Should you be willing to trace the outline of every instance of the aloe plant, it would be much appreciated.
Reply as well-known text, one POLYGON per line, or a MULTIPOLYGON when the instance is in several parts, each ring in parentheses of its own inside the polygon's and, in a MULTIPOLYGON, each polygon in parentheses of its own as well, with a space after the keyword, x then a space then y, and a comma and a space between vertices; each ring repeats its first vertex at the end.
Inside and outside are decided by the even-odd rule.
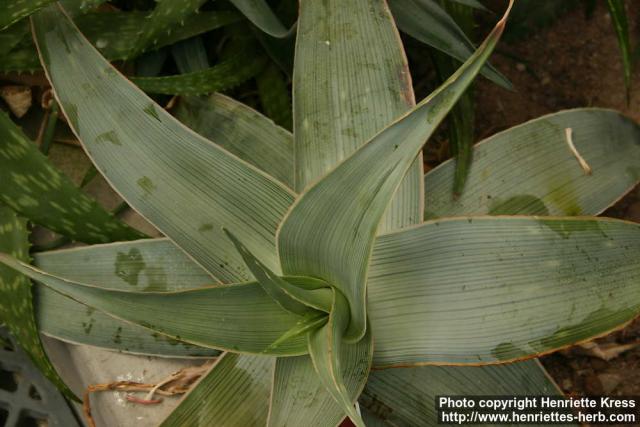
POLYGON ((39 55, 62 111, 95 165, 124 199, 167 237, 105 244, 34 254, 34 265, 4 246, 0 262, 36 281, 32 303, 24 277, 0 269, 0 286, 13 305, 25 300, 26 316, 2 316, 10 325, 34 316, 42 333, 65 340, 135 353, 184 357, 218 357, 217 362, 185 397, 162 425, 300 425, 335 426, 348 416, 356 425, 435 425, 435 394, 559 394, 537 361, 523 361, 608 332, 625 324, 640 312, 639 275, 640 228, 634 223, 594 217, 640 182, 640 128, 614 111, 580 108, 547 116, 498 134, 476 147, 465 192, 455 199, 450 194, 456 166, 450 161, 422 177, 420 149, 483 67, 501 36, 508 11, 474 54, 435 92, 416 105, 406 60, 392 15, 383 0, 301 2, 293 77, 293 134, 231 98, 219 95, 181 100, 175 119, 117 71, 82 34, 60 5, 46 6, 33 15, 32 24, 39 55), (591 166, 587 175, 579 160, 591 166))

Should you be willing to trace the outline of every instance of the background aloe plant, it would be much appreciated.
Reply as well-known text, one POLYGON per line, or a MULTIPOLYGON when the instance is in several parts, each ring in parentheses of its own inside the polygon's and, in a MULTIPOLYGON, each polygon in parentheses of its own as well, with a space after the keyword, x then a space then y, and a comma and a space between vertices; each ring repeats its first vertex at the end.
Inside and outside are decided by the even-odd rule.
MULTIPOLYGON (((1 315, 55 380, 37 341, 33 316, 44 333, 71 341, 138 353, 190 357, 219 357, 217 362, 163 424, 167 425, 213 425, 224 419, 230 425, 335 425, 348 415, 356 424, 384 422, 403 425, 434 423, 433 395, 446 393, 557 394, 537 361, 500 365, 544 354, 615 329, 638 314, 638 226, 621 221, 567 216, 598 214, 638 182, 638 127, 612 110, 580 109, 543 117, 495 136, 477 147, 466 190, 457 198, 450 197, 455 167, 451 161, 422 178, 420 148, 479 72, 493 73, 485 64, 505 26, 505 16, 476 53, 434 93, 415 106, 408 68, 392 16, 383 1, 301 2, 294 66, 293 135, 235 100, 219 95, 181 100, 175 116, 202 136, 183 126, 109 64, 74 25, 62 5, 47 6, 32 17, 36 46, 61 108, 98 169, 135 209, 162 231, 167 238, 113 243, 36 254, 33 268, 26 256, 25 224, 7 209, 2 231, 11 235, 0 261, 35 280, 36 305, 32 307, 27 278, 2 269, 2 292, 10 302, 1 315), (572 128, 575 146, 594 171, 587 176, 567 144, 565 132, 572 128), (483 368, 431 366, 482 364, 483 368), (535 216, 492 217, 486 214, 535 216), (361 414, 352 405, 359 398, 361 414)), ((20 161, 30 158, 25 137, 6 120, 8 159, 20 161)), ((189 74, 178 83, 151 79, 152 84, 196 88, 209 80, 189 74)), ((286 36, 285 26, 253 19, 271 35, 286 36)), ((27 217, 29 204, 7 198, 6 204, 27 217)), ((138 46, 148 43, 158 31, 150 24, 138 46)), ((8 175, 7 181, 17 184, 31 179, 8 175)), ((127 235, 107 240, 136 238, 135 232, 124 228, 127 235)), ((184 69, 205 68, 201 61, 184 69)))

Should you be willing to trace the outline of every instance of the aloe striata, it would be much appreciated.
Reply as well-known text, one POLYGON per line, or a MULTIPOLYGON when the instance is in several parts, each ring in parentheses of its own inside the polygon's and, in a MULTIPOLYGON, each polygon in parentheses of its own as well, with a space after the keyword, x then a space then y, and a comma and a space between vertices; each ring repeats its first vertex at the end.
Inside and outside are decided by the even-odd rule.
MULTIPOLYGON (((595 217, 640 182, 640 128, 613 110, 577 109, 542 117, 491 137, 476 147, 465 191, 454 199, 450 193, 456 167, 450 160, 423 177, 420 150, 480 71, 497 76, 486 64, 505 27, 508 10, 483 43, 441 87, 416 105, 407 63, 394 20, 384 0, 304 0, 300 4, 293 76, 293 134, 225 95, 181 99, 174 118, 113 67, 82 34, 60 4, 40 8, 31 18, 39 56, 63 113, 98 170, 132 207, 167 237, 102 244, 36 254, 33 261, 5 246, 0 262, 18 272, 1 291, 15 300, 25 299, 26 275, 35 281, 33 313, 42 333, 65 340, 133 353, 182 357, 217 357, 217 361, 164 421, 163 426, 255 425, 336 426, 347 416, 355 425, 435 425, 434 396, 445 394, 560 394, 539 363, 530 359, 616 330, 640 313, 640 227, 634 223, 595 217), (587 175, 579 160, 588 163, 592 173, 587 175)), ((262 22, 273 36, 286 34, 285 28, 269 16, 262 22)), ((236 1, 239 10, 263 17, 249 2, 236 1)), ((144 46, 157 30, 149 26, 137 46, 144 46)), ((12 216, 10 231, 21 224, 12 216)))

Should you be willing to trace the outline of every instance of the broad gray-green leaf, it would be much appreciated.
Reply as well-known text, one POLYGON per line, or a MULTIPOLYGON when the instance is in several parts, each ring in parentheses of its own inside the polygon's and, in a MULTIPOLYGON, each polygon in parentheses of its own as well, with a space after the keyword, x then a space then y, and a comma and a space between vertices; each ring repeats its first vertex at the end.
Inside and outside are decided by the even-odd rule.
MULTIPOLYGON (((289 425, 293 426, 304 425, 309 427, 330 425, 335 426, 346 416, 344 411, 322 384, 309 356, 278 358, 275 369, 269 421, 268 426, 276 426, 289 425)), ((365 357, 361 357, 364 343, 350 344, 342 343, 342 358, 344 362, 341 368, 346 388, 353 404, 361 393, 370 369, 371 356, 368 352, 365 357)))
MULTIPOLYGON (((303 319, 284 310, 265 293, 259 284, 253 282, 168 292, 138 292, 115 289, 107 289, 70 280, 47 273, 23 263, 5 254, 0 254, 0 261, 60 293, 117 318, 143 327, 173 339, 209 348, 256 354, 293 355, 306 354, 306 337, 295 337, 273 348, 268 347, 276 340, 303 319)), ((290 282, 304 286, 305 278, 289 278, 290 282)))
POLYGON ((438 415, 436 411, 436 398, 440 396, 472 395, 483 396, 493 395, 498 396, 514 396, 535 395, 556 396, 561 394, 536 360, 517 363, 486 367, 473 367, 457 368, 430 366, 400 369, 376 370, 372 371, 364 391, 359 400, 361 407, 366 409, 389 426, 407 427, 412 426, 433 426, 438 424, 438 415))
MULTIPOLYGON (((348 1, 333 0, 325 2, 315 1, 301 3, 293 82, 294 89, 295 189, 300 192, 311 183, 316 181, 352 154, 379 131, 415 104, 407 62, 398 34, 386 4, 383 0, 358 0, 348 1)), ((421 157, 419 154, 390 205, 381 228, 390 229, 419 223, 422 216, 420 196, 422 167, 421 157)))
MULTIPOLYGON (((466 61, 475 51, 474 45, 456 23, 435 0, 390 0, 389 5, 400 29, 408 35, 445 53, 462 62, 466 61)), ((490 65, 486 65, 480 73, 502 87, 511 88, 511 83, 501 74, 490 65)))
MULTIPOLYGON (((323 327, 309 332, 308 336, 309 354, 320 383, 341 409, 357 427, 363 427, 364 423, 354 406, 354 402, 366 382, 371 365, 373 346, 370 328, 366 331, 364 336, 358 342, 351 344, 343 342, 343 337, 349 323, 349 308, 348 301, 338 290, 334 289, 334 298, 329 320, 323 327), (353 383, 354 389, 347 389, 346 376, 355 376, 353 383)), ((314 408, 310 408, 309 415, 316 416, 314 408)), ((336 415, 335 411, 332 415, 336 415)))
MULTIPOLYGON (((59 376, 47 356, 40 340, 33 301, 31 282, 27 277, 6 266, 0 266, 0 320, 8 326, 10 332, 40 370, 66 397, 77 401, 78 399, 59 376)), ((26 220, 20 218, 8 207, 0 205, 0 251, 10 253, 15 257, 25 262, 29 261, 29 246, 27 226, 26 220)))
POLYGON ((216 425, 233 426, 256 426, 265 425, 267 419, 273 372, 274 358, 263 356, 254 356, 225 353, 218 360, 208 373, 193 387, 161 425, 163 427, 188 426, 212 426, 216 425))
POLYGON ((498 363, 540 355, 608 333, 634 318, 640 311, 638 280, 640 276, 640 225, 613 219, 581 218, 509 217, 503 216, 437 220, 412 229, 378 237, 369 276, 368 300, 375 343, 374 366, 379 367, 442 364, 498 363))
POLYGON ((406 115, 382 131, 296 200, 280 228, 278 236, 278 248, 283 270, 287 275, 304 275, 323 279, 343 292, 349 302, 351 314, 347 339, 356 340, 363 336, 366 329, 366 319, 365 288, 369 261, 375 238, 375 234, 384 213, 395 191, 425 142, 471 82, 494 48, 503 30, 506 18, 506 14, 478 50, 445 84, 406 115))
MULTIPOLYGON (((54 275, 65 277, 78 282, 97 283, 106 288, 155 292, 180 290, 201 287, 211 284, 213 280, 210 276, 167 239, 156 239, 106 245, 99 245, 34 254, 34 265, 54 275)), ((40 284, 36 284, 34 289, 37 320, 42 332, 46 335, 69 342, 114 349, 132 353, 182 357, 209 357, 217 355, 218 351, 174 340, 146 328, 116 319, 62 295, 40 284)))
POLYGON ((60 9, 53 5, 33 17, 36 39, 48 76, 73 129, 98 168, 125 200, 220 281, 237 281, 238 275, 247 281, 251 277, 240 257, 221 231, 222 225, 230 230, 273 271, 280 273, 274 238, 275 230, 295 197, 286 187, 245 162, 186 128, 120 75, 82 36, 60 9))
POLYGON ((24 135, 19 127, 4 113, 0 112, 0 181, 2 185, 0 192, 0 201, 9 206, 21 215, 47 228, 76 240, 88 243, 97 243, 120 240, 132 240, 145 236, 115 218, 95 201, 81 192, 64 174, 57 170, 39 150, 37 146, 24 135))
POLYGON ((105 313, 86 306, 56 292, 40 284, 35 284, 34 289, 34 294, 37 322, 40 328, 40 332, 48 336, 70 343, 95 346, 134 354, 151 355, 162 357, 172 357, 191 358, 214 357, 220 354, 220 351, 191 344, 171 338, 143 327, 111 317, 105 313))
POLYGON ((145 92, 161 94, 198 95, 231 89, 236 86, 257 75, 264 67, 266 63, 266 57, 259 54, 244 51, 235 53, 229 58, 224 60, 208 69, 178 75, 154 77, 131 77, 132 81, 145 92))
POLYGON ((281 38, 286 36, 289 32, 282 24, 271 9, 266 1, 267 0, 230 0, 231 3, 237 8, 258 28, 271 36, 281 38))
POLYGON ((452 197, 450 191, 455 165, 450 160, 425 175, 425 218, 466 215, 501 214, 558 215, 598 215, 640 182, 640 128, 633 121, 614 111, 599 109, 575 109, 544 116, 494 135, 476 146, 465 192, 457 198, 452 197), (572 141, 580 156, 590 165, 592 173, 587 176, 567 143, 566 129, 572 129, 572 141))
POLYGON ((201 135, 215 142, 227 150, 271 175, 290 187, 293 187, 293 138, 291 134, 278 126, 258 112, 237 101, 220 94, 213 94, 207 98, 195 97, 187 97, 181 98, 175 111, 176 117, 183 123, 201 135))

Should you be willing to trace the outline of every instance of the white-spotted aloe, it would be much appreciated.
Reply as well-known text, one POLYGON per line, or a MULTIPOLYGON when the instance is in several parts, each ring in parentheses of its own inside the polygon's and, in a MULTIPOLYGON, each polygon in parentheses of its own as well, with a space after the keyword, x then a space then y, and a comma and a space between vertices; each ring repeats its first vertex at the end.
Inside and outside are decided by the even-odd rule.
POLYGON ((570 215, 597 215, 639 181, 640 128, 615 112, 593 109, 573 110, 544 117, 496 135, 477 147, 464 194, 452 200, 450 191, 454 168, 450 161, 422 178, 420 156, 422 146, 486 63, 506 23, 506 14, 476 52, 434 93, 415 106, 408 67, 392 16, 383 0, 301 2, 294 71, 294 131, 291 135, 257 113, 222 95, 182 101, 176 114, 191 130, 172 117, 114 69, 86 40, 58 4, 34 14, 32 24, 42 62, 65 116, 96 166, 127 202, 165 234, 166 238, 116 243, 38 254, 34 266, 5 254, 0 261, 37 281, 37 316, 42 332, 62 339, 138 353, 204 358, 220 354, 217 362, 165 421, 164 425, 262 425, 336 426, 347 415, 355 424, 427 425, 434 424, 433 397, 438 394, 556 394, 556 390, 535 361, 501 364, 534 357, 614 330, 640 313, 637 279, 640 274, 640 228, 634 223, 570 215), (594 173, 585 175, 564 137, 567 127, 573 130, 575 146, 594 173), (428 366, 481 364, 483 368, 428 366), (120 334, 116 343, 109 339, 116 327, 120 334), (88 314, 83 304, 98 311, 88 314))

